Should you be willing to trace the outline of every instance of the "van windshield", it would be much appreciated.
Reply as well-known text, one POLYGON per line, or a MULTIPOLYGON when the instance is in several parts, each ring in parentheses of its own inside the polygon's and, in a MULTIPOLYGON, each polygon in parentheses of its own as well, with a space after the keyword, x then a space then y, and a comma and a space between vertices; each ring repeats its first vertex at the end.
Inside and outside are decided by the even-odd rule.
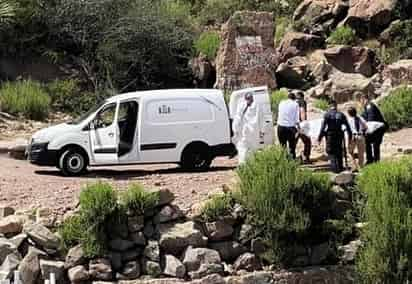
POLYGON ((93 113, 97 111, 100 108, 107 102, 105 101, 103 101, 92 108, 87 112, 81 115, 77 118, 67 123, 73 125, 77 125, 81 123, 82 122, 93 113))

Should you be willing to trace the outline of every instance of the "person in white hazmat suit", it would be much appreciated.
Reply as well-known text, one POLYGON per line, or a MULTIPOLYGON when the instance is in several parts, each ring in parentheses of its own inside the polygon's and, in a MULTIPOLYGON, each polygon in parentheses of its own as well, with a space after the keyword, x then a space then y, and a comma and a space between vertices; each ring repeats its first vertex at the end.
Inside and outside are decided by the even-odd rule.
POLYGON ((236 146, 238 153, 238 157, 239 165, 243 164, 251 154, 258 149, 262 139, 263 135, 261 129, 263 118, 263 114, 258 104, 254 103, 253 93, 246 93, 243 102, 239 103, 233 122, 233 128, 234 136, 233 140, 236 146))

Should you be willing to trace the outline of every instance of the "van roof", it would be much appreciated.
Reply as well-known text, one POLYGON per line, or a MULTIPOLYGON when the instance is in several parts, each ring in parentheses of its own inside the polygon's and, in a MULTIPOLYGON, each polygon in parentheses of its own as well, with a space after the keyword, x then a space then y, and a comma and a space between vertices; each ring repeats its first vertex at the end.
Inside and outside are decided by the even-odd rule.
POLYGON ((140 91, 132 92, 116 95, 107 99, 108 102, 120 100, 124 100, 132 98, 141 98, 145 96, 148 96, 156 98, 163 97, 168 97, 178 95, 201 95, 206 97, 211 96, 221 95, 223 91, 216 89, 161 89, 163 90, 158 90, 140 91))

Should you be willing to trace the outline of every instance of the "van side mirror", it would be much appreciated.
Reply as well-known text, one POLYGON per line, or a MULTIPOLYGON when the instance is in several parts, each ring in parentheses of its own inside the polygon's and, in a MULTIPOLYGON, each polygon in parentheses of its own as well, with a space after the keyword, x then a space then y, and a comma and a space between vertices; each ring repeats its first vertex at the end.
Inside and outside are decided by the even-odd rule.
POLYGON ((91 130, 95 130, 95 125, 94 121, 91 121, 89 124, 89 129, 91 130))

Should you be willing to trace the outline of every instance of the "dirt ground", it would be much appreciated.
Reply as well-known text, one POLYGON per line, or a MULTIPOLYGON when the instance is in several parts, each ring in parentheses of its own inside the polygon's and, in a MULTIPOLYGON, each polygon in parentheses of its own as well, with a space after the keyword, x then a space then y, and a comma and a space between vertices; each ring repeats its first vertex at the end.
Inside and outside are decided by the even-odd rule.
POLYGON ((79 193, 84 185, 98 181, 105 181, 110 183, 120 190, 126 188, 129 183, 140 183, 148 187, 166 188, 172 191, 176 197, 175 203, 187 210, 195 203, 205 199, 210 193, 222 191, 222 185, 228 182, 234 175, 234 167, 237 161, 224 158, 216 159, 210 171, 202 173, 184 173, 176 165, 134 166, 100 168, 91 168, 85 176, 77 177, 63 177, 56 168, 34 166, 25 161, 11 159, 4 155, 0 155, 0 203, 20 209, 49 208, 59 215, 63 214, 76 206, 79 193))
MULTIPOLYGON (((166 188, 172 191, 176 197, 175 203, 187 210, 194 204, 207 198, 210 194, 221 191, 224 184, 228 184, 235 175, 236 159, 230 160, 226 158, 220 158, 215 160, 210 171, 202 173, 184 173, 175 165, 154 165, 114 167, 92 168, 85 176, 72 178, 63 177, 57 169, 48 167, 37 167, 25 161, 9 159, 6 154, 0 154, 0 205, 12 206, 18 209, 30 210, 37 208, 50 208, 58 215, 62 215, 71 210, 77 205, 79 192, 84 185, 98 181, 106 181, 114 185, 116 189, 122 190, 132 183, 140 183, 148 187, 166 188)), ((386 134, 384 139, 383 152, 383 157, 390 157, 398 154, 406 149, 412 149, 412 127, 395 132, 386 134)), ((0 147, 9 144, 12 138, 17 139, 28 138, 35 129, 41 128, 41 125, 37 125, 28 131, 23 129, 20 132, 19 128, 9 131, 7 137, 0 137, 0 147)), ((315 169, 328 169, 324 161, 317 161, 314 165, 308 167, 315 169)), ((321 157, 323 150, 321 146, 314 145, 314 157, 321 157)), ((320 116, 319 112, 309 111, 309 120, 320 116)))

